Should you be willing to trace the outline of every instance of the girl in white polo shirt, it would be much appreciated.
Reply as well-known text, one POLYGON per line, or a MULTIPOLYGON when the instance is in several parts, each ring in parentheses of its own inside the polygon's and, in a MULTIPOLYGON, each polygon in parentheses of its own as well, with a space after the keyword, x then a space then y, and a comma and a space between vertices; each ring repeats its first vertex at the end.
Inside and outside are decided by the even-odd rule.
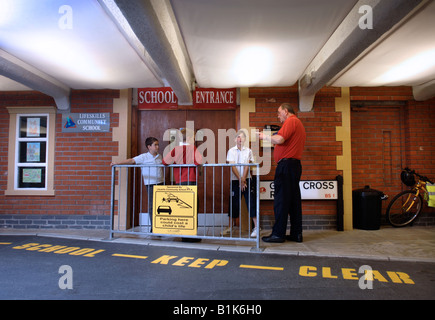
MULTIPOLYGON (((255 179, 251 179, 250 168, 249 166, 233 166, 231 174, 232 185, 231 188, 231 205, 229 215, 229 222, 230 226, 234 222, 236 226, 238 226, 238 222, 241 203, 241 196, 243 195, 250 212, 250 216, 253 220, 255 226, 252 231, 251 237, 256 237, 258 232, 256 214, 255 179)), ((227 160, 229 163, 240 164, 254 163, 254 157, 251 149, 245 146, 244 146, 246 139, 246 135, 244 131, 240 130, 237 134, 235 141, 236 145, 227 152, 227 160)), ((229 227, 221 233, 222 235, 226 235, 230 233, 231 228, 229 227)))

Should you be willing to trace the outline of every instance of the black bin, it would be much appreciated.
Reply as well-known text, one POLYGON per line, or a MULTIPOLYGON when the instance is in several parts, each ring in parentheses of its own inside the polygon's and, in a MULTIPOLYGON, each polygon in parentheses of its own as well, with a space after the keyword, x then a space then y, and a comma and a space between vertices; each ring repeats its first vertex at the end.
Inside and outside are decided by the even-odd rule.
POLYGON ((376 190, 370 188, 370 186, 366 186, 362 189, 353 190, 353 228, 367 230, 379 230, 381 222, 382 201, 385 196, 383 192, 376 190))

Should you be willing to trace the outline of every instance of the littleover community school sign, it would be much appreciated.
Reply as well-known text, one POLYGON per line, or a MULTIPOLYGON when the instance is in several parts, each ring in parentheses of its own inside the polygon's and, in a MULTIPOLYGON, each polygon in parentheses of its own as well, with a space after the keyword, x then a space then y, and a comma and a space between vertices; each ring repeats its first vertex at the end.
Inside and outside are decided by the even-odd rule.
POLYGON ((68 132, 72 133, 81 132, 110 132, 110 113, 67 113, 62 115, 62 132, 66 133, 68 132))

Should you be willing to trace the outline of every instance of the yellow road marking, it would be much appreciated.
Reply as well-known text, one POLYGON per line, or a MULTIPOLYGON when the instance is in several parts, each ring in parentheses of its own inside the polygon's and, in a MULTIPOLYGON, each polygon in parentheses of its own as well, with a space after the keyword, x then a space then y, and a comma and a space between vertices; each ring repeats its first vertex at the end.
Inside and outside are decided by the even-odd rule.
POLYGON ((138 259, 146 259, 149 257, 145 256, 134 255, 122 254, 112 254, 112 256, 119 257, 133 258, 138 259))
POLYGON ((265 270, 269 270, 282 271, 285 269, 281 267, 272 267, 264 266, 246 265, 242 265, 244 264, 240 265, 240 268, 258 269, 265 270))
POLYGON ((10 242, 0 242, 0 245, 9 245, 13 243, 10 242))

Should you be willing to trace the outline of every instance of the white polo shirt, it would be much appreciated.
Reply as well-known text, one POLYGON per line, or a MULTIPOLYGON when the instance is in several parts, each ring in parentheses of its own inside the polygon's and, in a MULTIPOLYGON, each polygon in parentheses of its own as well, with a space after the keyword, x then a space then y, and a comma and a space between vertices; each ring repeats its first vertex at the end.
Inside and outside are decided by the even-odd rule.
MULTIPOLYGON (((227 157, 227 162, 247 164, 245 163, 255 162, 253 154, 251 149, 247 147, 243 146, 242 150, 238 150, 237 145, 228 150, 227 157)), ((239 176, 242 176, 243 172, 246 167, 242 166, 236 167, 239 173, 239 176)), ((234 180, 238 180, 238 179, 231 170, 231 179, 234 180)), ((250 170, 249 170, 247 178, 251 178, 250 170)))
MULTIPOLYGON (((151 185, 161 183, 164 181, 163 176, 163 172, 162 167, 142 167, 141 170, 145 185, 151 185)), ((144 165, 148 164, 153 165, 157 165, 162 164, 162 156, 159 154, 153 156, 148 152, 133 158, 137 165, 144 165)))

